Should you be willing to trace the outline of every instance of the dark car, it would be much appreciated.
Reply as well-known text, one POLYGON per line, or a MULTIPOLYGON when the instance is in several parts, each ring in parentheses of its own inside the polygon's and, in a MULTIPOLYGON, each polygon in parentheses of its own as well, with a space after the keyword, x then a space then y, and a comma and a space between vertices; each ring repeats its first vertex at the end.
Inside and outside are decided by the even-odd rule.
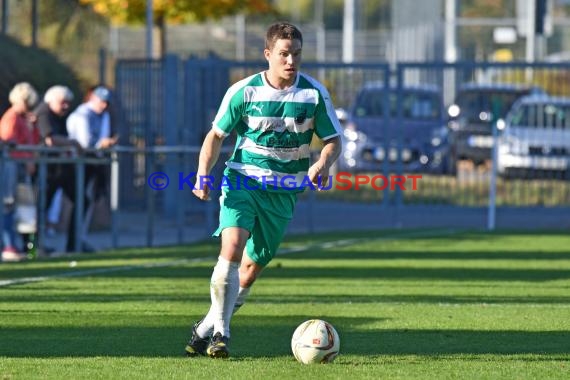
POLYGON ((390 88, 387 95, 384 84, 375 82, 366 84, 359 90, 351 107, 347 110, 344 134, 343 152, 338 162, 339 170, 353 171, 381 171, 386 160, 393 164, 397 162, 398 155, 405 171, 430 171, 430 165, 433 165, 434 148, 432 144, 434 135, 444 124, 444 109, 441 92, 437 87, 429 85, 404 86, 399 97, 396 88, 390 88), (401 100, 401 117, 399 117, 398 100, 401 100))
POLYGON ((506 83, 482 84, 469 83, 461 87, 458 92, 453 105, 448 108, 449 119, 448 123, 449 131, 449 138, 451 149, 451 160, 455 162, 462 159, 470 160, 475 164, 481 164, 491 158, 492 138, 492 123, 493 119, 505 118, 512 105, 521 97, 531 94, 544 94, 543 89, 506 83), (493 115, 494 110, 497 114, 493 115))

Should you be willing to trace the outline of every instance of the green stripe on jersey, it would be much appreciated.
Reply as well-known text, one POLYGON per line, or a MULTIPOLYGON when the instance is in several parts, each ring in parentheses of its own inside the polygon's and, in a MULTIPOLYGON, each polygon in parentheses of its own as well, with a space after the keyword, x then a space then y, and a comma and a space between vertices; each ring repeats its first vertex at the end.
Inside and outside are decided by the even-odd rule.
POLYGON ((297 118, 303 121, 314 117, 316 106, 314 103, 292 102, 272 101, 254 101, 245 103, 245 114, 257 117, 286 117, 297 118))

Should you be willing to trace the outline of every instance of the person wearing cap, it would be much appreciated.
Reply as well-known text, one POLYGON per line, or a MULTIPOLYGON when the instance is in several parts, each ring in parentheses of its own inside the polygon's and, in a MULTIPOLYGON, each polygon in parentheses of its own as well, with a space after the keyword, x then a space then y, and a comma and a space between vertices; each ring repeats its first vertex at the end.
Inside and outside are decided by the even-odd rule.
MULTIPOLYGON (((105 149, 109 148, 117 143, 117 137, 111 137, 111 118, 108 109, 111 98, 111 91, 107 88, 103 86, 97 86, 92 91, 87 100, 76 108, 70 115, 66 123, 67 131, 70 139, 76 140, 82 148, 91 151, 85 154, 89 155, 93 154, 93 150, 105 149)), ((86 185, 86 193, 91 193, 100 186, 96 182, 101 180, 104 172, 102 165, 86 165, 85 171, 86 185)), ((91 194, 88 201, 85 202, 85 215, 86 215, 83 234, 85 234, 89 223, 90 216, 93 211, 92 204, 97 195, 91 194)), ((82 245, 87 246, 84 242, 82 245)))
POLYGON ((108 107, 111 100, 111 93, 109 89, 103 86, 97 86, 92 92, 87 101, 80 105, 69 117, 67 121, 67 130, 70 138, 75 139, 84 148, 104 149, 116 144, 117 140, 111 136, 110 114, 108 111, 108 107))

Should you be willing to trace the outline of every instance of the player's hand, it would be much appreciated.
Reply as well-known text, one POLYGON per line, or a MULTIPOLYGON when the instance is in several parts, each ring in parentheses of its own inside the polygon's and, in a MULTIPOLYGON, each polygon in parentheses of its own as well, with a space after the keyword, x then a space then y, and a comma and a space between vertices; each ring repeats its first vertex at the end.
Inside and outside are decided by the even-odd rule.
POLYGON ((206 201, 210 201, 211 199, 210 195, 209 194, 209 188, 207 187, 206 186, 204 190, 197 189, 193 189, 192 191, 195 196, 201 200, 206 201))
POLYGON ((201 200, 205 201, 209 201, 211 200, 210 193, 210 188, 208 184, 203 182, 199 180, 198 179, 192 191, 195 196, 201 200))
POLYGON ((313 185, 318 191, 322 191, 322 189, 327 187, 328 182, 329 178, 329 168, 322 164, 318 162, 309 167, 308 174, 309 179, 313 185))

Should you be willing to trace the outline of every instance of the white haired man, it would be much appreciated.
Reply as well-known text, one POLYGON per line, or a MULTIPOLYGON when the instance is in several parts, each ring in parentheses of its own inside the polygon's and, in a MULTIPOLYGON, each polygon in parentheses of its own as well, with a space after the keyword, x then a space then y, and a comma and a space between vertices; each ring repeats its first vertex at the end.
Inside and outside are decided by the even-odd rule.
MULTIPOLYGON (((66 122, 74 96, 73 92, 68 87, 61 85, 57 85, 49 88, 45 93, 43 102, 36 108, 34 112, 37 118, 37 125, 40 132, 41 140, 46 146, 55 147, 74 147, 78 153, 82 153, 82 148, 78 141, 69 138, 67 133, 66 122)), ((46 199, 51 200, 58 189, 61 188, 68 199, 74 204, 76 199, 75 180, 75 168, 73 164, 49 164, 47 167, 46 199)), ((76 234, 75 225, 73 221, 68 224, 66 250, 67 252, 74 251, 76 234)), ((73 211, 71 215, 76 215, 73 211)))

